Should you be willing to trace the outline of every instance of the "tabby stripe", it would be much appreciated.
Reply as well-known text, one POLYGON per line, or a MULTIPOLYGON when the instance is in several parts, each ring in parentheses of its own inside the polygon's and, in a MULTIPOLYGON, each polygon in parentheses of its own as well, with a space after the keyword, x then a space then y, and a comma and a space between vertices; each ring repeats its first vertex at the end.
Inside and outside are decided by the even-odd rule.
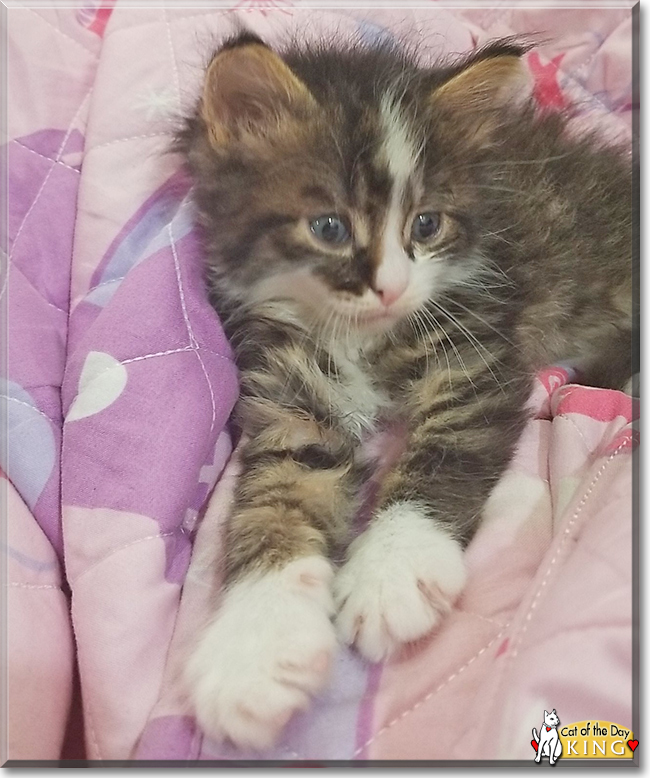
POLYGON ((310 526, 326 533, 336 524, 338 517, 328 516, 318 513, 312 511, 303 504, 299 499, 284 497, 276 501, 264 501, 255 503, 255 509, 262 508, 293 510, 299 513, 302 518, 306 519, 306 523, 310 526))
POLYGON ((332 452, 317 444, 310 444, 296 449, 289 448, 275 449, 268 449, 246 453, 243 458, 244 463, 251 467, 270 462, 287 459, 292 459, 299 464, 312 469, 333 469, 344 466, 352 459, 349 451, 332 452))

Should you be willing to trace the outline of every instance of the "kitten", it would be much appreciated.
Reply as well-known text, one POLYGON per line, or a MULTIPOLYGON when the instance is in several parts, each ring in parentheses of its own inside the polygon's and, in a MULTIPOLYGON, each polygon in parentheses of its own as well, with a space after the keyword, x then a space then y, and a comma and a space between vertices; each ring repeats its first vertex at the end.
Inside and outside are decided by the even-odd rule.
POLYGON ((465 586, 463 550, 477 529, 484 503, 509 462, 527 418, 526 404, 536 369, 560 359, 578 358, 586 381, 619 388, 632 373, 632 176, 628 155, 590 135, 570 137, 562 115, 538 112, 532 104, 522 47, 511 41, 496 42, 453 64, 424 69, 411 54, 388 45, 316 46, 276 53, 248 32, 226 42, 209 64, 199 105, 177 139, 194 179, 198 217, 205 230, 211 295, 236 353, 242 380, 235 420, 248 438, 227 537, 226 592, 188 662, 186 677, 197 719, 207 734, 258 748, 269 747, 290 717, 325 683, 338 636, 375 662, 433 630, 465 586), (337 572, 331 560, 346 546, 366 471, 357 456, 362 438, 388 416, 399 417, 408 428, 405 450, 382 484, 377 510, 367 529, 349 545, 344 563, 337 572))

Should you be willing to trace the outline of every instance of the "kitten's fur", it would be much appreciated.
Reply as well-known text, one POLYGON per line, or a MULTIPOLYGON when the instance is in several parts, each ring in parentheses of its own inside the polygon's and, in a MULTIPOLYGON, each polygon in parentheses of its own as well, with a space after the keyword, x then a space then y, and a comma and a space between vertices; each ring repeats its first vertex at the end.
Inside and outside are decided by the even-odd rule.
POLYGON ((235 418, 248 438, 227 539, 227 592, 188 665, 187 679, 199 721, 208 734, 259 747, 270 744, 288 718, 323 684, 335 642, 330 616, 336 609, 339 635, 375 661, 431 630, 464 586, 462 549, 474 534, 486 499, 507 465, 527 418, 525 405, 536 369, 560 359, 579 358, 586 381, 619 388, 632 374, 632 179, 628 156, 591 136, 569 137, 562 115, 537 112, 530 99, 522 48, 510 41, 497 42, 452 65, 422 69, 411 55, 387 45, 293 48, 279 57, 254 36, 245 33, 223 45, 208 67, 202 99, 177 140, 195 180, 195 202, 206 234, 211 294, 237 355, 242 387, 235 418), (384 483, 370 528, 352 543, 331 588, 332 559, 346 543, 365 472, 355 456, 362 436, 391 414, 407 426, 406 448, 384 483), (310 219, 335 213, 347 218, 353 240, 342 246, 321 244, 309 229, 310 219), (416 213, 442 213, 439 233, 428 243, 411 241, 410 226, 416 213))

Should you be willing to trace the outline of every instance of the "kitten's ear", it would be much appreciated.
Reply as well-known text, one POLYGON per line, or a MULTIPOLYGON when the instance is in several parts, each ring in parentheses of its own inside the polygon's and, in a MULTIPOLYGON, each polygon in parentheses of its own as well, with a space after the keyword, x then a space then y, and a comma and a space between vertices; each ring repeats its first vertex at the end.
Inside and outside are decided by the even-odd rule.
POLYGON ((544 711, 544 717, 547 717, 548 715, 548 713, 545 709, 544 711))
POLYGON ((299 118, 316 107, 315 100, 305 85, 278 56, 259 39, 246 35, 224 46, 215 56, 208 67, 200 109, 202 117, 207 124, 212 145, 219 148, 243 133, 265 135, 282 126, 283 121, 291 117, 299 118))
POLYGON ((476 52, 465 63, 454 69, 445 81, 434 89, 432 96, 433 106, 461 117, 463 123, 468 123, 478 140, 486 140, 498 123, 498 114, 501 109, 527 101, 532 93, 532 78, 522 59, 523 54, 531 47, 505 42, 498 42, 476 52))

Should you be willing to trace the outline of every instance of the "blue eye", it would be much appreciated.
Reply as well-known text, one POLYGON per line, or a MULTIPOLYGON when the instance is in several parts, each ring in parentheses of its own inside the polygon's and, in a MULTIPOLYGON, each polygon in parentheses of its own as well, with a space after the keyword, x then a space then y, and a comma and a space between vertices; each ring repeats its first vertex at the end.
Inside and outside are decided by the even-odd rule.
POLYGON ((413 223, 411 231, 411 236, 414 241, 424 242, 436 236, 440 229, 441 219, 440 214, 433 212, 426 212, 416 216, 413 223))
POLYGON ((346 242, 350 239, 350 232, 348 227, 342 219, 335 215, 326 215, 316 218, 310 222, 310 228, 315 236, 322 242, 330 244, 342 244, 346 242))

